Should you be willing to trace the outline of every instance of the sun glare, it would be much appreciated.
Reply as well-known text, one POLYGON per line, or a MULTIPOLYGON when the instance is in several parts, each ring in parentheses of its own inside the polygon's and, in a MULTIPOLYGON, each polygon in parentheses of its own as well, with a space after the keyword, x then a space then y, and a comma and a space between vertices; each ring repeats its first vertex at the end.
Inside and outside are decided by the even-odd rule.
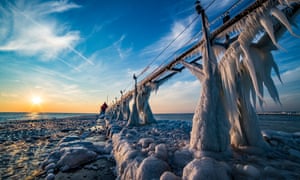
POLYGON ((31 99, 32 103, 32 104, 36 105, 40 105, 42 103, 42 99, 38 96, 36 96, 31 99))

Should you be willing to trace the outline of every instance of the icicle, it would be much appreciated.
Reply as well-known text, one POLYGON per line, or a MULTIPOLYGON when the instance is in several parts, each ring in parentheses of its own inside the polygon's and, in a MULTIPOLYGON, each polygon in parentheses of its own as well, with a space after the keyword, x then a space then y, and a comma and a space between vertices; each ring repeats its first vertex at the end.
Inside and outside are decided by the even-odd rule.
POLYGON ((274 33, 273 24, 271 19, 267 16, 264 16, 260 18, 260 23, 266 31, 269 36, 271 39, 273 43, 278 49, 282 49, 284 50, 284 48, 283 48, 279 45, 277 44, 274 33))
POLYGON ((213 45, 212 48, 215 55, 218 59, 221 59, 224 54, 226 50, 223 46, 217 45, 213 45))
POLYGON ((180 62, 188 69, 190 70, 192 74, 196 76, 200 81, 201 82, 203 82, 203 80, 205 76, 205 75, 203 71, 200 67, 193 65, 184 61, 180 62))
POLYGON ((276 61, 272 60, 272 66, 277 76, 281 83, 283 83, 281 78, 278 66, 275 62, 276 61))
POLYGON ((288 20, 283 12, 276 8, 272 8, 271 11, 271 15, 272 15, 278 19, 287 29, 290 33, 292 35, 295 37, 300 38, 300 36, 295 34, 292 29, 290 24, 288 20))
MULTIPOLYGON (((256 74, 259 88, 259 92, 263 95, 263 84, 266 86, 270 95, 273 99, 276 102, 280 103, 279 97, 278 93, 271 76, 271 69, 277 66, 276 64, 270 51, 263 49, 259 47, 255 47, 251 46, 249 50, 249 51, 253 56, 256 74)), ((263 102, 260 101, 261 106, 263 102)), ((278 67, 277 68, 277 70, 274 71, 278 71, 278 67)))
POLYGON ((241 48, 245 56, 244 60, 244 64, 248 71, 250 76, 256 93, 258 97, 262 100, 263 100, 263 98, 261 94, 259 92, 258 83, 255 70, 254 61, 253 55, 251 53, 249 49, 250 49, 250 43, 252 39, 250 39, 248 38, 252 35, 247 33, 249 32, 245 31, 239 36, 238 40, 240 44, 240 48, 241 48))

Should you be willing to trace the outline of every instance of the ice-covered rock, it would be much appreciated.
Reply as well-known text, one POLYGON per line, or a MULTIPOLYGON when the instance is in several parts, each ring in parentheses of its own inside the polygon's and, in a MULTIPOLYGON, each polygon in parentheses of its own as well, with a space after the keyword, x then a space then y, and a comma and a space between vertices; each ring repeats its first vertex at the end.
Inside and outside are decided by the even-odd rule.
POLYGON ((120 177, 121 180, 136 179, 135 175, 136 175, 138 165, 141 164, 136 160, 134 160, 132 161, 125 166, 127 167, 125 167, 123 172, 120 177))
POLYGON ((150 156, 150 157, 145 158, 140 165, 137 170, 136 177, 136 179, 159 179, 163 172, 170 170, 170 168, 168 164, 166 162, 155 157, 150 156))
POLYGON ((49 173, 46 177, 45 179, 48 180, 54 180, 55 179, 55 175, 53 173, 49 173))
POLYGON ((173 173, 168 171, 166 171, 161 175, 160 180, 181 180, 181 178, 177 176, 173 173))
POLYGON ((80 140, 80 137, 76 136, 67 136, 63 138, 59 143, 60 144, 65 142, 69 142, 77 140, 80 140))
POLYGON ((168 153, 167 148, 165 144, 158 144, 160 145, 156 145, 155 148, 155 157, 156 157, 165 161, 168 159, 168 153))
POLYGON ((185 149, 183 150, 179 150, 175 151, 173 159, 173 162, 175 166, 182 168, 188 164, 189 162, 193 160, 193 156, 192 152, 188 151, 190 150, 185 149))
POLYGON ((268 166, 264 168, 263 171, 263 177, 260 179, 286 179, 281 175, 279 170, 269 166, 268 166))
POLYGON ((201 179, 210 180, 222 179, 223 180, 231 179, 229 170, 225 163, 221 163, 211 158, 205 157, 204 157, 200 159, 195 159, 184 167, 182 179, 185 180, 201 179))
POLYGON ((55 163, 51 163, 49 164, 45 167, 45 171, 47 171, 51 169, 53 169, 57 166, 56 165, 55 163))
POLYGON ((75 140, 77 141, 65 142, 60 144, 59 146, 60 148, 69 147, 84 147, 88 149, 95 149, 94 144, 92 142, 84 141, 79 141, 75 140))
POLYGON ((298 151, 294 149, 289 149, 288 151, 290 155, 290 156, 300 159, 300 151, 298 151))
POLYGON ((97 154, 95 152, 88 150, 85 148, 79 147, 81 148, 73 148, 65 152, 61 157, 57 164, 57 168, 58 167, 63 171, 67 171, 70 169, 76 168, 82 165, 92 161, 97 157, 97 154))
POLYGON ((246 178, 246 177, 255 179, 259 179, 260 175, 260 171, 255 167, 251 165, 244 165, 239 164, 235 165, 235 166, 233 170, 235 175, 239 177, 240 178, 246 178))
POLYGON ((151 138, 141 138, 138 143, 139 144, 143 147, 141 148, 146 148, 150 145, 149 144, 154 142, 155 141, 151 138))

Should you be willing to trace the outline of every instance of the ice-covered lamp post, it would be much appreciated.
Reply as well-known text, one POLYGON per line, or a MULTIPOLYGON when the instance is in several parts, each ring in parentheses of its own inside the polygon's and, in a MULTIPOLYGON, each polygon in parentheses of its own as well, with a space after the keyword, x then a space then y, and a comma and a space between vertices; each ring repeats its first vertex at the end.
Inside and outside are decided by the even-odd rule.
POLYGON ((137 92, 138 94, 137 89, 137 78, 134 73, 133 78, 135 82, 134 97, 133 101, 132 108, 128 121, 127 126, 135 126, 139 125, 139 116, 137 108, 137 92))
MULTIPOLYGON (((221 94, 221 82, 216 59, 214 54, 213 54, 210 40, 210 36, 207 25, 207 18, 204 10, 201 6, 199 1, 195 2, 197 14, 201 15, 203 36, 205 42, 205 46, 203 54, 203 68, 198 69, 200 73, 195 75, 201 80, 202 88, 202 93, 199 101, 197 105, 193 119, 193 123, 191 135, 190 146, 193 149, 201 151, 223 152, 226 151, 229 146, 229 126, 222 101, 221 94)), ((190 69, 189 67, 186 68, 190 69)))

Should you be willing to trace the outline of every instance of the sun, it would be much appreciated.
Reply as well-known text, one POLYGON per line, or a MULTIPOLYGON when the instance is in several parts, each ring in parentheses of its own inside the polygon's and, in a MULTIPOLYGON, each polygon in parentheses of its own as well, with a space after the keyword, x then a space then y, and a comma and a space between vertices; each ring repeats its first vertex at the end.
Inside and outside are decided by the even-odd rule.
POLYGON ((31 100, 32 104, 35 105, 39 105, 43 102, 42 101, 41 97, 37 96, 34 96, 31 100))

